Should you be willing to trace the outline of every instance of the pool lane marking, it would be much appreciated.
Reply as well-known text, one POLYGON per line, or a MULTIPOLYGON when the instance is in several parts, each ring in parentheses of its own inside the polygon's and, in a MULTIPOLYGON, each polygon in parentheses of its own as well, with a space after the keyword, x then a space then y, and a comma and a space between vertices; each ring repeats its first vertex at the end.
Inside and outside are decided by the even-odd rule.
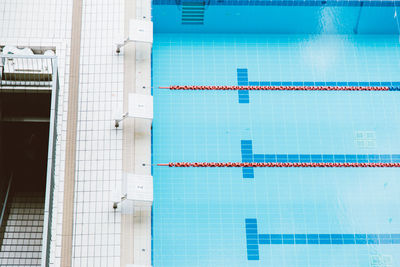
MULTIPOLYGON (((399 167, 395 165, 393 166, 387 164, 390 163, 400 164, 400 154, 257 154, 253 153, 253 147, 252 140, 241 140, 241 148, 242 162, 245 163, 257 162, 255 163, 265 162, 288 163, 330 163, 328 164, 335 163, 343 164, 347 163, 358 164, 374 163, 373 165, 365 166, 366 165, 354 166, 342 165, 334 166, 315 166, 318 167, 391 167, 399 167), (385 163, 382 165, 379 163, 385 163)), ((242 168, 243 178, 254 178, 254 170, 252 166, 242 168)), ((295 166, 299 168, 304 166, 295 166)))
POLYGON ((261 81, 249 81, 247 68, 237 68, 237 86, 212 86, 186 85, 176 86, 178 85, 173 85, 166 87, 159 87, 160 89, 181 90, 234 90, 238 91, 238 104, 250 104, 250 96, 249 91, 295 91, 400 91, 400 82, 293 82, 261 81))
POLYGON ((310 86, 280 85, 256 86, 208 86, 188 85, 183 86, 179 86, 159 87, 159 89, 164 89, 184 91, 186 90, 199 91, 247 91, 251 90, 258 91, 400 91, 400 87, 394 86, 310 86))
POLYGON ((253 218, 245 218, 246 239, 247 259, 250 260, 259 260, 259 245, 269 244, 270 245, 358 245, 375 244, 380 245, 385 244, 400 244, 400 233, 392 234, 385 233, 381 234, 306 234, 258 234, 257 219, 253 218))
POLYGON ((396 168, 400 167, 400 163, 374 163, 370 162, 364 163, 347 162, 343 163, 323 162, 264 162, 171 162, 169 163, 157 164, 157 166, 178 167, 249 167, 251 168, 256 167, 279 168, 292 168, 290 167, 299 168, 369 168, 396 167, 396 168))

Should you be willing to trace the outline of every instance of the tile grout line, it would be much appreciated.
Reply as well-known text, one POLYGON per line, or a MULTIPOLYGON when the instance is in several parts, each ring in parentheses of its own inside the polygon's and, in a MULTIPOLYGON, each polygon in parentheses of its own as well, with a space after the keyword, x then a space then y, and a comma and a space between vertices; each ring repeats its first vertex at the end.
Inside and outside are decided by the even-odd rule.
POLYGON ((70 57, 70 64, 69 87, 68 100, 67 123, 66 149, 65 162, 64 186, 63 207, 62 230, 61 257, 61 267, 68 267, 72 266, 72 251, 73 229, 74 199, 75 176, 76 162, 76 146, 77 128, 78 106, 79 81, 80 59, 81 38, 82 20, 82 0, 73 0, 72 23, 70 57))

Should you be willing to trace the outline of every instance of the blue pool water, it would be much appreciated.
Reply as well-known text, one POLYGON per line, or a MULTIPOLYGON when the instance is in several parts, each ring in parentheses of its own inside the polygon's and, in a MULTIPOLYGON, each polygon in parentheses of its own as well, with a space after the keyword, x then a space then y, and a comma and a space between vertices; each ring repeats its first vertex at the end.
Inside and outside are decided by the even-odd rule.
MULTIPOLYGON (((213 33, 199 32, 185 33, 161 31, 155 16, 155 31, 153 50, 153 82, 154 106, 153 137, 153 163, 182 162, 235 162, 265 160, 267 156, 293 161, 313 155, 316 162, 333 160, 344 155, 357 162, 397 162, 400 151, 400 92, 383 92, 251 91, 245 94, 234 91, 173 91, 157 88, 172 85, 240 85, 247 77, 247 82, 376 83, 395 85, 400 81, 400 42, 397 34, 279 34, 213 33)), ((182 168, 154 167, 153 244, 153 266, 400 266, 400 169, 284 168, 258 168, 247 170, 240 168, 182 168)), ((154 6, 154 13, 160 12, 160 7, 154 6)))

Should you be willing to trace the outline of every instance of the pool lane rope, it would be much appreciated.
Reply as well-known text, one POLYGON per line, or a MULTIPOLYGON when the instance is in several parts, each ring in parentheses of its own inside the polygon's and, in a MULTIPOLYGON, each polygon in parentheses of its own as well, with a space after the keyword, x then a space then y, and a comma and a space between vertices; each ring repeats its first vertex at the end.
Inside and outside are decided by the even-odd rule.
POLYGON ((309 163, 311 162, 303 163, 297 163, 275 162, 266 162, 258 163, 250 162, 246 163, 238 162, 172 162, 164 164, 157 164, 157 166, 178 167, 256 167, 279 168, 382 168, 387 167, 392 168, 396 168, 400 167, 400 163, 309 163))
POLYGON ((181 90, 219 90, 223 91, 228 90, 244 90, 267 91, 400 91, 400 87, 378 86, 171 86, 167 87, 159 87, 160 89, 181 90))

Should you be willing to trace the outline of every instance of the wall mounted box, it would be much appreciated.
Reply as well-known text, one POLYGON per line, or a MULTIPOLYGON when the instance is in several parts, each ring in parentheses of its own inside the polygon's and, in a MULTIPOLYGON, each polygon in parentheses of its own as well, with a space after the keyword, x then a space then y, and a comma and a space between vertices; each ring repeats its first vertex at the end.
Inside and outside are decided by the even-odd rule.
POLYGON ((129 106, 128 111, 129 117, 140 118, 149 119, 153 119, 153 97, 150 95, 135 94, 131 93, 133 94, 129 94, 129 106))
POLYGON ((128 40, 138 42, 153 43, 153 23, 150 21, 135 19, 131 19, 129 22, 129 35, 128 40))
POLYGON ((151 206, 153 201, 153 177, 149 175, 140 175, 125 173, 124 178, 122 191, 126 196, 126 200, 134 201, 135 206, 151 206))

